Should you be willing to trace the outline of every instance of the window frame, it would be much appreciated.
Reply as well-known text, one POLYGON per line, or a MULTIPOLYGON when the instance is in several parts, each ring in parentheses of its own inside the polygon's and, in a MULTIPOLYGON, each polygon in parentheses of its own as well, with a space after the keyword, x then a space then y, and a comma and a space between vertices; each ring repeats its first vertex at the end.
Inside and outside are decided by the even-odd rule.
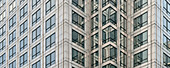
POLYGON ((55 38, 56 40, 55 36, 56 38, 55 33, 54 33, 52 34, 45 39, 45 50, 48 50, 56 44, 55 38), (50 44, 48 46, 47 44, 48 38, 50 40, 50 44), (54 36, 54 37, 53 38, 53 36, 54 36))
POLYGON ((11 59, 16 56, 16 45, 13 46, 13 47, 9 49, 9 59, 11 59), (12 49, 12 53, 11 51, 12 49))

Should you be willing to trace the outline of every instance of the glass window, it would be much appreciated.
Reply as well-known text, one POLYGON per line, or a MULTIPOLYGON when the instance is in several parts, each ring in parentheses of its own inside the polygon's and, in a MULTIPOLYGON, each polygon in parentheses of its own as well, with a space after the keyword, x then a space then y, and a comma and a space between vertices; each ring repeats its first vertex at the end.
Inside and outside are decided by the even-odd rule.
POLYGON ((98 11, 99 1, 97 0, 91 0, 91 14, 93 14, 97 12, 98 11))
POLYGON ((147 43, 148 43, 148 31, 146 31, 134 37, 134 49, 139 47, 147 43))
POLYGON ((23 22, 20 26, 20 36, 25 33, 28 29, 28 21, 27 20, 23 22))
POLYGON ((21 40, 20 41, 20 51, 24 50, 27 46, 28 45, 28 41, 27 36, 25 37, 21 40))
POLYGON ((117 50, 114 46, 113 48, 113 45, 107 45, 106 47, 102 48, 102 61, 103 63, 107 61, 112 61, 116 63, 117 61, 117 50))
POLYGON ((6 46, 6 39, 2 39, 4 40, 0 41, 0 52, 4 50, 6 46))
POLYGON ((32 16, 32 26, 35 24, 40 21, 41 17, 41 9, 38 9, 32 16))
POLYGON ((33 64, 32 63, 32 68, 41 68, 41 64, 40 60, 38 61, 33 64))
POLYGON ((84 12, 85 10, 85 1, 83 0, 72 0, 72 4, 79 9, 84 12))
POLYGON ((127 48, 127 37, 121 33, 120 36, 120 48, 125 50, 126 52, 127 48))
POLYGON ((102 30, 102 43, 104 44, 108 42, 111 42, 117 44, 117 30, 112 27, 113 26, 108 26, 108 27, 102 30))
POLYGON ((28 8, 27 4, 23 6, 20 10, 20 20, 24 18, 28 13, 28 8))
POLYGON ((84 48, 84 36, 76 31, 74 30, 72 30, 72 42, 84 48))
POLYGON ((24 54, 20 56, 20 67, 21 67, 27 63, 28 57, 27 52, 25 53, 24 54))
POLYGON ((0 65, 1 67, 4 63, 5 65, 6 59, 6 53, 4 53, 4 54, 0 56, 0 65))
POLYGON ((56 26, 55 22, 56 24, 56 18, 54 14, 53 16, 52 16, 47 20, 46 21, 46 27, 45 25, 46 29, 46 33, 56 26))
POLYGON ((85 62, 85 58, 84 54, 78 51, 73 48, 72 49, 72 61, 73 61, 83 66, 86 64, 84 64, 85 62))
POLYGON ((14 0, 9 6, 9 13, 13 12, 15 10, 16 6, 16 1, 14 0))
POLYGON ((50 49, 51 47, 55 45, 56 42, 55 41, 56 37, 55 39, 55 33, 53 33, 53 34, 46 38, 46 50, 50 49))
POLYGON ((127 1, 125 0, 120 0, 120 11, 126 15, 127 13, 127 1))
POLYGON ((13 47, 9 49, 9 59, 13 58, 16 54, 16 45, 13 46, 13 47))
POLYGON ((32 9, 36 7, 40 2, 40 0, 32 0, 32 9))
POLYGON ((168 68, 170 67, 169 65, 170 61, 170 57, 164 53, 163 54, 163 65, 167 67, 168 68))
POLYGON ((41 37, 41 27, 40 26, 38 27, 32 31, 32 43, 41 37))
POLYGON ((91 38, 92 38, 92 43, 91 50, 93 50, 97 48, 98 48, 98 44, 99 38, 98 37, 98 33, 94 34, 91 38))
POLYGON ((11 34, 10 32, 9 39, 9 45, 16 40, 16 30, 14 30, 11 34))
POLYGON ((85 22, 84 24, 84 18, 78 14, 76 12, 72 11, 72 23, 80 28, 84 30, 84 26, 85 22))
POLYGON ((97 50, 96 52, 95 52, 91 54, 92 59, 91 63, 92 61, 91 67, 93 68, 99 65, 99 55, 97 50))
POLYGON ((46 3, 46 14, 50 13, 55 7, 55 3, 57 3, 55 1, 57 0, 48 0, 46 3))
POLYGON ((148 62, 148 50, 144 50, 144 51, 138 53, 134 55, 134 67, 142 64, 146 62, 148 62))
POLYGON ((20 5, 25 1, 27 0, 20 0, 20 5))
POLYGON ((170 6, 169 8, 170 4, 169 2, 168 4, 168 0, 164 0, 163 3, 163 9, 169 16, 170 14, 170 6))
POLYGON ((102 67, 103 68, 117 68, 117 67, 111 64, 108 64, 102 67))
POLYGON ((98 28, 99 20, 98 15, 95 16, 91 19, 92 23, 91 21, 92 26, 90 27, 92 27, 91 32, 93 32, 97 30, 98 30, 99 26, 98 28))
POLYGON ((134 19, 134 25, 133 28, 134 26, 134 31, 148 24, 148 13, 147 12, 143 14, 134 19))
POLYGON ((140 10, 146 6, 148 5, 148 0, 134 0, 134 12, 136 12, 140 10))
POLYGON ((120 30, 121 30, 126 33, 127 31, 127 19, 125 18, 121 15, 120 18, 120 30))
POLYGON ((117 16, 116 18, 117 14, 117 13, 113 8, 109 7, 103 11, 102 14, 102 24, 103 26, 107 24, 107 23, 111 23, 115 25, 117 24, 117 16))
POLYGON ((109 4, 110 4, 116 7, 117 5, 117 0, 102 0, 102 7, 104 7, 109 4))
POLYGON ((4 10, 4 11, 0 13, 0 23, 3 23, 5 21, 6 17, 6 10, 4 10))
POLYGON ((47 68, 53 65, 53 63, 54 65, 56 61, 55 60, 55 51, 46 56, 46 61, 45 59, 46 63, 46 68, 47 68))
POLYGON ((9 29, 10 29, 16 25, 16 15, 14 15, 11 19, 10 17, 9 24, 9 29))
POLYGON ((170 40, 167 36, 163 35, 163 44, 166 49, 170 51, 170 40))
POLYGON ((9 64, 9 68, 16 68, 16 60, 15 60, 9 64))
POLYGON ((32 48, 32 59, 33 59, 40 55, 41 49, 41 44, 40 43, 38 44, 32 48))
POLYGON ((2 10, 2 9, 6 3, 6 0, 0 0, 0 10, 2 10))
POLYGON ((120 64, 121 68, 127 68, 127 55, 125 53, 121 52, 120 53, 120 64))
POLYGON ((170 32, 170 21, 168 21, 168 19, 164 17, 163 18, 163 29, 167 31, 169 34, 170 32))
POLYGON ((5 24, 1 27, 0 28, 0 38, 5 35, 6 31, 6 24, 5 24))

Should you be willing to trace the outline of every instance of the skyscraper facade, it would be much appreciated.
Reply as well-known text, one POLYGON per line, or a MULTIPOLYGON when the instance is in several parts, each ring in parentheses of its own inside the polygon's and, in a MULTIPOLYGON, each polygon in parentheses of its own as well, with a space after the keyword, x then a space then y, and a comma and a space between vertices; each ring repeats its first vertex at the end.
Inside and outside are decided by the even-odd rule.
POLYGON ((170 0, 0 0, 0 68, 170 68, 170 0))

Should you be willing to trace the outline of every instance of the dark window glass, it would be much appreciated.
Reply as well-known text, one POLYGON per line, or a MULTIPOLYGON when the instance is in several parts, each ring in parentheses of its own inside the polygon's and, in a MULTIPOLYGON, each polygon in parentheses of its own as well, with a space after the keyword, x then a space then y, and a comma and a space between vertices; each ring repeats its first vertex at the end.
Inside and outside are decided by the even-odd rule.
POLYGON ((98 11, 99 1, 97 0, 91 0, 91 14, 93 14, 97 12, 98 11))
POLYGON ((16 45, 14 46, 13 47, 9 49, 9 59, 13 58, 16 54, 16 45))
POLYGON ((97 14, 96 16, 91 19, 91 21, 92 27, 91 25, 92 29, 91 27, 91 32, 93 32, 97 30, 98 30, 99 26, 98 28, 99 23, 99 19, 97 14))
POLYGON ((144 51, 138 53, 134 55, 134 67, 142 64, 146 62, 148 62, 148 50, 144 50, 144 51))
POLYGON ((36 7, 40 2, 40 0, 32 0, 32 9, 36 7))
POLYGON ((117 5, 117 0, 102 0, 102 7, 104 7, 109 4, 110 4, 116 7, 117 5))
POLYGON ((127 1, 125 0, 120 0, 120 11, 126 15, 127 13, 127 1))
POLYGON ((20 26, 20 36, 25 33, 28 29, 28 21, 27 20, 23 22, 20 26))
POLYGON ((20 51, 24 50, 27 46, 28 44, 28 40, 27 36, 23 38, 20 42, 20 51))
POLYGON ((27 62, 28 58, 27 52, 25 53, 24 54, 20 56, 20 67, 21 67, 27 63, 28 61, 27 62))
POLYGON ((20 20, 24 18, 28 13, 28 8, 27 4, 23 6, 20 10, 20 20))
POLYGON ((117 68, 117 67, 111 64, 108 64, 102 67, 103 68, 117 68))
POLYGON ((134 37, 134 49, 139 47, 147 43, 148 43, 148 31, 146 31, 134 37))
POLYGON ((112 27, 113 26, 110 26, 106 27, 106 28, 102 30, 102 44, 104 44, 108 42, 113 42, 111 43, 117 44, 117 30, 112 27))
POLYGON ((83 66, 84 66, 85 61, 85 57, 84 54, 78 51, 73 48, 72 49, 72 61, 73 61, 83 66))
POLYGON ((16 68, 16 60, 15 60, 9 64, 9 68, 16 68))
POLYGON ((169 34, 170 32, 170 21, 168 21, 168 19, 164 17, 163 18, 163 29, 167 31, 169 34))
POLYGON ((99 54, 97 50, 96 52, 95 52, 91 54, 92 59, 91 63, 92 61, 91 67, 93 68, 99 65, 99 54))
POLYGON ((146 6, 148 5, 148 0, 134 0, 134 12, 136 12, 140 10, 146 6))
POLYGON ((4 40, 0 41, 0 52, 4 50, 6 46, 6 39, 2 39, 4 40))
POLYGON ((84 19, 84 18, 78 14, 76 12, 72 11, 72 23, 80 28, 84 30, 84 26, 85 28, 84 24, 85 26, 84 19))
POLYGON ((33 59, 40 55, 41 49, 41 44, 40 43, 38 44, 32 48, 32 59, 33 59))
POLYGON ((41 27, 40 26, 38 27, 32 31, 32 43, 41 37, 41 27))
POLYGON ((16 15, 14 15, 11 19, 10 17, 9 24, 9 29, 10 29, 16 25, 16 15))
POLYGON ((5 35, 6 31, 6 24, 5 24, 1 27, 0 28, 0 38, 5 35))
POLYGON ((32 63, 32 68, 41 68, 41 64, 40 60, 38 61, 33 64, 32 63))
POLYGON ((163 44, 166 49, 170 51, 170 38, 166 37, 168 36, 163 35, 163 44))
POLYGON ((1 67, 4 63, 5 65, 6 59, 6 53, 4 53, 4 54, 0 56, 0 65, 1 67))
POLYGON ((113 48, 113 45, 107 45, 106 47, 102 48, 102 61, 103 63, 107 61, 112 61, 116 63, 117 61, 117 50, 114 46, 113 48))
POLYGON ((55 43, 55 33, 53 33, 53 34, 46 38, 46 50, 50 49, 51 47, 55 45, 56 41, 55 43))
POLYGON ((46 25, 45 23, 46 27, 45 25, 46 29, 46 32, 50 31, 50 30, 56 26, 55 22, 56 24, 56 18, 54 14, 53 16, 52 16, 47 20, 46 21, 46 25))
POLYGON ((85 1, 83 0, 72 0, 72 4, 76 7, 80 9, 80 10, 84 12, 85 8, 85 1))
POLYGON ((127 50, 127 37, 121 33, 120 36, 120 48, 125 49, 123 50, 127 50))
POLYGON ((170 14, 170 2, 167 1, 169 0, 163 0, 163 9, 169 16, 170 14))
POLYGON ((47 68, 53 65, 54 63, 55 65, 56 60, 55 62, 56 56, 55 55, 55 51, 46 56, 46 61, 45 59, 46 63, 45 61, 46 65, 46 68, 47 68))
POLYGON ((55 8, 56 0, 48 0, 45 5, 46 5, 46 14, 50 13, 50 12, 55 8))
POLYGON ((127 55, 125 53, 121 52, 120 53, 120 66, 123 68, 127 68, 127 55))
POLYGON ((84 36, 77 32, 78 31, 72 30, 72 42, 84 48, 84 36))
POLYGON ((98 44, 99 38, 98 37, 98 33, 95 34, 91 37, 92 41, 91 51, 92 50, 98 48, 98 44))
POLYGON ((127 31, 127 19, 125 18, 121 15, 120 18, 120 30, 121 30, 126 33, 127 31))
POLYGON ((170 67, 169 62, 170 64, 170 57, 164 53, 163 54, 163 65, 167 67, 168 68, 170 67))
POLYGON ((147 12, 143 14, 134 19, 134 25, 133 28, 134 26, 134 31, 141 28, 142 27, 148 24, 148 13, 147 12))
POLYGON ((16 30, 14 30, 11 34, 10 32, 9 39, 9 44, 10 44, 16 40, 16 30))
POLYGON ((41 9, 38 9, 32 16, 32 26, 35 24, 40 21, 41 17, 41 9))
POLYGON ((116 18, 117 14, 117 13, 113 8, 109 7, 103 11, 102 14, 102 24, 103 26, 107 24, 107 23, 111 23, 115 25, 117 24, 117 16, 116 18))

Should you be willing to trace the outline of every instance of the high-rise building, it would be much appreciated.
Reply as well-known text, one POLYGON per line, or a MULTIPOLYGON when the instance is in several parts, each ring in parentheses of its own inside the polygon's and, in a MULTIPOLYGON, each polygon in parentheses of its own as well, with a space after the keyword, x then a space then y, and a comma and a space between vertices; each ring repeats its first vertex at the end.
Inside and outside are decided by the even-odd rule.
POLYGON ((170 0, 0 0, 0 68, 170 68, 170 0))

